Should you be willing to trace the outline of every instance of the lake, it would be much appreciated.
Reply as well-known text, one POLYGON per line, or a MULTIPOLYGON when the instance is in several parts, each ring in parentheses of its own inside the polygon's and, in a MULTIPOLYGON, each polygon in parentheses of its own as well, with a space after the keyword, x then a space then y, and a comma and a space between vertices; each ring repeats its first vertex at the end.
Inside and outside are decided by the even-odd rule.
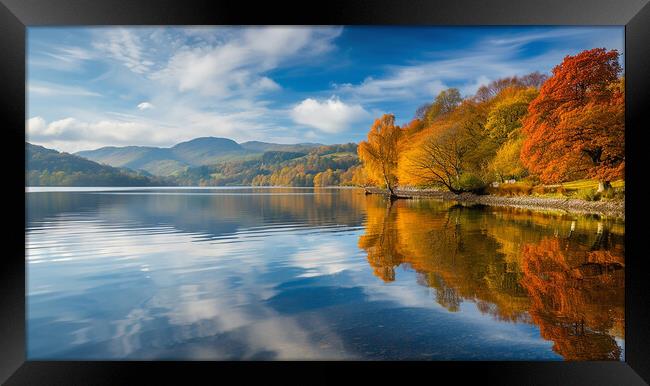
POLYGON ((398 200, 393 203, 359 189, 317 188, 29 188, 26 193, 27 327, 28 360, 50 359, 302 360, 624 360, 624 222, 595 217, 480 206, 466 206, 429 199, 398 200))

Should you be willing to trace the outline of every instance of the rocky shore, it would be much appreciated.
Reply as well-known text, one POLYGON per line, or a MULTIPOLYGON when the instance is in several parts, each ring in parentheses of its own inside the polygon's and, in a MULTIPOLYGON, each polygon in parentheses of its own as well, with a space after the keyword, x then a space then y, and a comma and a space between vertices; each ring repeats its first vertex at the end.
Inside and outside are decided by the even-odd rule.
MULTIPOLYGON (((400 198, 413 198, 426 197, 472 204, 478 204, 494 206, 503 206, 537 210, 558 210, 570 213, 589 214, 597 214, 607 217, 611 217, 625 219, 625 206, 624 201, 587 201, 578 199, 564 198, 549 198, 529 196, 523 196, 507 197, 491 195, 478 195, 470 193, 455 194, 447 191, 396 189, 395 194, 400 198)), ((366 192, 370 194, 385 194, 386 190, 375 188, 366 188, 366 192)))

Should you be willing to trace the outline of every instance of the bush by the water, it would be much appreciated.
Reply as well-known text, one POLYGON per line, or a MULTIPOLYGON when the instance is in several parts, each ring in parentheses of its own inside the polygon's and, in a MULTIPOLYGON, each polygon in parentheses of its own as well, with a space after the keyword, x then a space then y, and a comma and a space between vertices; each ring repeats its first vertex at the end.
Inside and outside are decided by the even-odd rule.
POLYGON ((600 193, 593 189, 584 189, 576 192, 576 197, 577 197, 583 200, 590 201, 599 201, 601 198, 601 193, 600 193))
POLYGON ((473 174, 469 173, 462 173, 459 178, 459 184, 462 190, 478 193, 482 192, 485 188, 485 184, 480 178, 473 174))
POLYGON ((557 186, 553 186, 537 185, 539 186, 534 186, 532 190, 532 193, 538 195, 560 195, 564 196, 567 194, 567 190, 562 186, 561 185, 557 186))
POLYGON ((515 196, 530 195, 533 191, 533 186, 529 184, 523 183, 514 183, 512 184, 502 184, 497 187, 492 187, 489 189, 489 193, 501 196, 515 196))

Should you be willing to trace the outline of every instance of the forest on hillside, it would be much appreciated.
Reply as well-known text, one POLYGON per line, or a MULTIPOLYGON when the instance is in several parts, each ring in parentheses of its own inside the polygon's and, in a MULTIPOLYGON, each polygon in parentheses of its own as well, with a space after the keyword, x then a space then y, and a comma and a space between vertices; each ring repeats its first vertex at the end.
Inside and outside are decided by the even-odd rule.
POLYGON ((75 155, 60 152, 40 146, 26 143, 25 147, 26 157, 26 186, 162 186, 171 184, 164 179, 123 168, 117 168, 97 163, 75 155))
POLYGON ((212 186, 242 185, 249 186, 293 186, 298 187, 352 185, 361 185, 365 182, 364 173, 357 155, 357 145, 353 143, 348 144, 321 146, 306 152, 267 151, 260 157, 253 159, 221 162, 215 164, 188 168, 177 174, 169 177, 169 180, 179 185, 212 186))

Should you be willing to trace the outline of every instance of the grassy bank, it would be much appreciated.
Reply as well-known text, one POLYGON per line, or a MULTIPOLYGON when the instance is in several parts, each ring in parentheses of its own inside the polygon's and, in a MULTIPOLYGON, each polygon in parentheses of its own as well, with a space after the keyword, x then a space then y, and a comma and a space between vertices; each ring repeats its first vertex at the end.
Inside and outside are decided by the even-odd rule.
POLYGON ((489 186, 486 193, 499 196, 529 196, 549 198, 572 199, 578 199, 588 201, 611 200, 623 200, 625 193, 625 185, 624 180, 613 181, 610 188, 603 192, 597 192, 598 185, 598 181, 585 179, 552 185, 534 185, 529 182, 523 181, 510 184, 506 183, 500 185, 496 187, 489 186))

